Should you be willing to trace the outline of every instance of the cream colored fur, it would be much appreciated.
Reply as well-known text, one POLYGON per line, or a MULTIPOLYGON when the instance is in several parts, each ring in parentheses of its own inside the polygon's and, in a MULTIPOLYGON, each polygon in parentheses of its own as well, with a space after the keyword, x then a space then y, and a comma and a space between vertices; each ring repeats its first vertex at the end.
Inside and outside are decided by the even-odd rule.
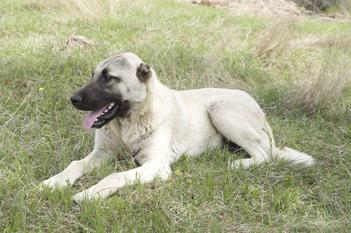
POLYGON ((74 161, 62 172, 44 181, 43 184, 51 187, 64 186, 68 184, 72 184, 86 173, 99 166, 108 158, 122 152, 119 148, 125 148, 134 155, 136 160, 141 166, 128 171, 111 174, 93 186, 75 195, 74 200, 79 202, 85 199, 105 198, 120 188, 138 181, 145 183, 150 182, 157 177, 165 180, 171 176, 171 164, 179 159, 182 155, 197 156, 209 150, 222 146, 226 138, 241 147, 249 154, 251 158, 237 160, 228 165, 235 170, 240 167, 245 168, 278 159, 285 159, 295 164, 312 165, 314 162, 313 157, 289 148, 278 149, 275 144, 270 126, 265 119, 265 115, 259 106, 248 93, 238 90, 209 88, 203 89, 180 91, 173 90, 160 83, 154 71, 152 71, 152 77, 144 84, 139 84, 135 74, 136 66, 142 62, 139 57, 131 53, 126 53, 121 55, 127 60, 131 68, 125 68, 122 62, 116 69, 118 73, 118 68, 128 75, 129 80, 123 81, 123 90, 134 86, 135 92, 129 93, 132 103, 129 117, 123 118, 116 118, 102 128, 96 131, 94 149, 87 157, 78 161, 74 161))

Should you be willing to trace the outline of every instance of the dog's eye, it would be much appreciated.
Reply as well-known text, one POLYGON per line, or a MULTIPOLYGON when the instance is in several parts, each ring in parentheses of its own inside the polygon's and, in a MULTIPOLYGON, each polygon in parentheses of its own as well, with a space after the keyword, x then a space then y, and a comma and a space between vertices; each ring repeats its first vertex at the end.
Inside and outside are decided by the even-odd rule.
POLYGON ((111 80, 112 77, 108 75, 104 75, 103 77, 105 81, 107 81, 111 80))
POLYGON ((120 77, 116 76, 104 75, 102 77, 105 82, 108 82, 113 79, 114 81, 119 82, 121 81, 120 77))

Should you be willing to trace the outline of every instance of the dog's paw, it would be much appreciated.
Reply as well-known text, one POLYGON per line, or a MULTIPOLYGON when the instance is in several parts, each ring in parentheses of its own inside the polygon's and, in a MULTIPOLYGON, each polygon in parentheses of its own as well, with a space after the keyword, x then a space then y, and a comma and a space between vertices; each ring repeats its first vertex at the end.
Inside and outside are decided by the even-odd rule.
POLYGON ((41 191, 44 187, 53 188, 60 188, 64 187, 68 185, 70 185, 69 181, 64 179, 58 175, 56 175, 54 176, 49 178, 41 183, 39 187, 41 191))
POLYGON ((72 198, 75 203, 80 203, 87 200, 95 200, 100 198, 100 196, 96 194, 94 194, 90 191, 92 190, 86 189, 88 190, 85 190, 74 195, 72 198))
POLYGON ((108 197, 108 196, 112 194, 110 188, 102 188, 97 185, 95 185, 88 189, 82 191, 82 192, 75 194, 72 198, 75 203, 81 203, 82 201, 89 200, 104 199, 108 197))
POLYGON ((74 195, 73 196, 72 198, 73 202, 78 203, 84 202, 83 201, 88 199, 87 196, 87 195, 84 191, 79 193, 78 193, 74 195))
POLYGON ((258 163, 256 164, 254 160, 251 158, 247 158, 249 159, 240 159, 228 162, 228 169, 233 169, 231 170, 238 169, 244 169, 244 170, 249 168, 254 165, 258 165, 258 163))

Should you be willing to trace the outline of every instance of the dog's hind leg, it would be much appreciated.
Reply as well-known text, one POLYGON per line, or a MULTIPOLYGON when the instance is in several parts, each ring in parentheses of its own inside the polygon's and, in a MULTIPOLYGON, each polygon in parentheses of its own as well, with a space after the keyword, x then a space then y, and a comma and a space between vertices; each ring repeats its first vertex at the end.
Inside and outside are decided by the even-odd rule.
POLYGON ((115 150, 118 146, 117 142, 113 138, 113 137, 107 129, 103 128, 96 131, 95 136, 95 142, 93 151, 84 158, 80 160, 70 162, 70 165, 61 172, 54 176, 42 182, 42 185, 54 188, 55 187, 62 187, 67 185, 72 184, 86 173, 98 167, 112 155, 115 150))
POLYGON ((314 165, 314 159, 310 156, 306 154, 287 147, 280 149, 276 147, 270 126, 266 120, 265 115, 256 102, 250 97, 246 97, 246 99, 221 101, 213 104, 207 109, 212 122, 215 127, 224 137, 242 147, 251 157, 247 159, 240 159, 235 161, 230 164, 230 167, 234 168, 239 167, 247 168, 253 165, 257 165, 265 162, 269 162, 275 159, 282 159, 290 162, 294 164, 301 164, 307 166, 314 165))
POLYGON ((213 125, 224 137, 241 147, 249 154, 251 158, 235 160, 229 165, 232 167, 240 167, 247 168, 253 165, 258 165, 264 162, 268 162, 272 160, 272 155, 275 151, 274 139, 273 139, 271 130, 268 124, 266 123, 264 114, 256 103, 250 103, 250 101, 246 101, 245 104, 236 100, 228 100, 224 101, 220 101, 209 106, 208 112, 213 125))

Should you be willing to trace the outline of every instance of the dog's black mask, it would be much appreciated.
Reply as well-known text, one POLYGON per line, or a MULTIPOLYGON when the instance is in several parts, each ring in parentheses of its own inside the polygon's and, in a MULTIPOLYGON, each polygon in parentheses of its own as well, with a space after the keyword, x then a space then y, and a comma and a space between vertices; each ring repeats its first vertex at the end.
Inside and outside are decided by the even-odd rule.
POLYGON ((84 127, 88 129, 91 128, 100 128, 116 117, 121 117, 125 116, 128 111, 129 107, 129 101, 123 101, 121 94, 113 94, 108 90, 108 86, 106 85, 107 79, 103 77, 99 78, 92 80, 75 93, 70 99, 72 103, 77 109, 85 111, 89 111, 84 121, 84 127))
MULTIPOLYGON (((119 92, 120 85, 127 83, 121 76, 113 76, 117 74, 123 74, 123 72, 116 72, 120 69, 124 69, 128 66, 131 71, 131 65, 122 57, 115 57, 102 63, 103 69, 97 69, 92 75, 92 79, 84 86, 73 95, 70 99, 72 103, 78 110, 89 111, 84 121, 84 127, 88 129, 91 128, 100 128, 116 117, 125 117, 128 113, 131 107, 131 103, 122 96, 119 92)), ((151 68, 146 64, 142 63, 137 67, 135 76, 129 74, 129 78, 135 77, 139 83, 146 83, 151 76, 151 68)), ((124 85, 124 91, 126 88, 128 93, 130 89, 124 85)))

